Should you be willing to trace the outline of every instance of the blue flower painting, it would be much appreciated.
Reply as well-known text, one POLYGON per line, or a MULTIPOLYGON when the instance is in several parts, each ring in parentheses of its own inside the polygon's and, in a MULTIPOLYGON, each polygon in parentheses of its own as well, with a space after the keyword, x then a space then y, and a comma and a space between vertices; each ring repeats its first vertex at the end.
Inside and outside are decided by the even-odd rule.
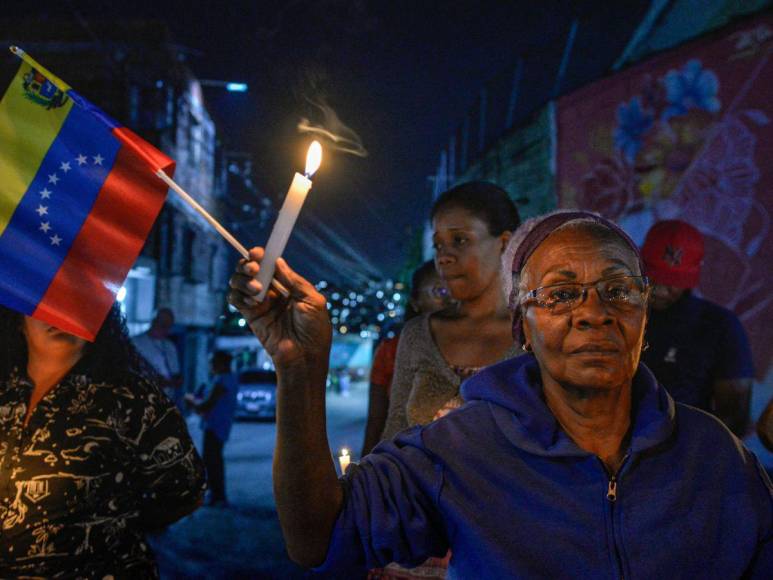
POLYGON ((617 112, 618 126, 615 130, 614 135, 615 145, 629 162, 633 162, 642 144, 642 136, 653 126, 654 116, 652 112, 643 108, 640 96, 635 96, 627 103, 621 103, 618 107, 617 112))
POLYGON ((694 108, 714 113, 720 110, 721 104, 718 98, 719 82, 715 73, 703 68, 701 61, 693 58, 685 64, 681 70, 670 70, 663 79, 666 90, 666 100, 668 104, 663 113, 664 120, 683 114, 694 108))

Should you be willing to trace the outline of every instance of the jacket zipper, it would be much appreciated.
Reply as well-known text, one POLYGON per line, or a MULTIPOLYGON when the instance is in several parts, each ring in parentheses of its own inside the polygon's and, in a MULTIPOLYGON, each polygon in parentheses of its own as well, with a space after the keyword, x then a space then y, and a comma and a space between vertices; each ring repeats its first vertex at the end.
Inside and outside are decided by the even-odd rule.
POLYGON ((616 534, 615 517, 615 504, 617 500, 618 490, 619 476, 629 457, 630 452, 624 456, 623 460, 615 473, 610 475, 602 461, 602 466, 608 478, 608 484, 606 498, 610 504, 609 509, 610 519, 611 525, 612 545, 618 570, 620 580, 624 580, 623 564, 621 553, 619 548, 616 534))
POLYGON ((611 502, 615 502, 617 497, 616 493, 617 485, 616 476, 613 475, 609 480, 608 485, 607 495, 607 499, 611 502))

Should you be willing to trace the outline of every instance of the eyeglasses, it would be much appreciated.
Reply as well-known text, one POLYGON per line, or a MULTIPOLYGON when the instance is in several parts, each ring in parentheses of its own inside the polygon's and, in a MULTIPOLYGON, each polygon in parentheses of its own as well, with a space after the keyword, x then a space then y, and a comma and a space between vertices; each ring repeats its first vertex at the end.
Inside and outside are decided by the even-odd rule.
POLYGON ((589 288, 594 287, 599 297, 603 302, 620 310, 631 310, 639 308, 645 304, 649 291, 649 280, 644 276, 620 276, 598 280, 594 282, 585 284, 569 282, 545 286, 529 291, 520 303, 534 302, 540 307, 547 308, 554 314, 560 314, 568 312, 582 304, 587 298, 589 288))

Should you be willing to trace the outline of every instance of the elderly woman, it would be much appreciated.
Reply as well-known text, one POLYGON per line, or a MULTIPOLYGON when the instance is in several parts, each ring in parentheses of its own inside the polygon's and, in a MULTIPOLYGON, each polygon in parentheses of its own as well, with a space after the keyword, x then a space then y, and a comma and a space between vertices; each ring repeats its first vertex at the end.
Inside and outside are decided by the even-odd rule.
POLYGON ((676 404, 639 361, 649 292, 636 245, 612 222, 586 212, 561 212, 525 223, 509 244, 507 268, 515 333, 523 333, 525 354, 483 370, 462 386, 466 406, 427 426, 417 426, 380 445, 338 481, 325 437, 324 385, 331 334, 323 297, 280 260, 276 276, 291 291, 288 300, 273 294, 261 305, 252 296, 262 288, 255 280, 263 251, 255 248, 232 279, 231 302, 240 308, 275 361, 279 374, 277 443, 274 474, 277 505, 289 553, 295 561, 345 577, 364 567, 395 561, 409 566, 452 549, 449 577, 463 578, 658 578, 712 578, 769 577, 773 566, 773 508, 770 483, 755 458, 718 420, 699 410, 676 404))

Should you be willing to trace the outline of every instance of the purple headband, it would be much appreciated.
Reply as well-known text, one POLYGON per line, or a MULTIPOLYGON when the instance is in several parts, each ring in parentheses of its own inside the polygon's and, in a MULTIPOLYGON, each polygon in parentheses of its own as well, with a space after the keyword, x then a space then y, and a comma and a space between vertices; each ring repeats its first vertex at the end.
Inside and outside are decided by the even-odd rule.
MULTIPOLYGON (((513 256, 512 267, 512 272, 520 274, 528 259, 542 242, 552 233, 566 223, 577 220, 588 220, 593 221, 608 228, 614 232, 629 246, 636 256, 641 272, 645 271, 639 248, 629 236, 615 223, 597 214, 586 211, 578 210, 576 211, 563 211, 547 214, 528 232, 518 246, 513 256)), ((520 307, 514 311, 512 327, 512 332, 514 339, 522 344, 526 341, 522 330, 520 307)))

